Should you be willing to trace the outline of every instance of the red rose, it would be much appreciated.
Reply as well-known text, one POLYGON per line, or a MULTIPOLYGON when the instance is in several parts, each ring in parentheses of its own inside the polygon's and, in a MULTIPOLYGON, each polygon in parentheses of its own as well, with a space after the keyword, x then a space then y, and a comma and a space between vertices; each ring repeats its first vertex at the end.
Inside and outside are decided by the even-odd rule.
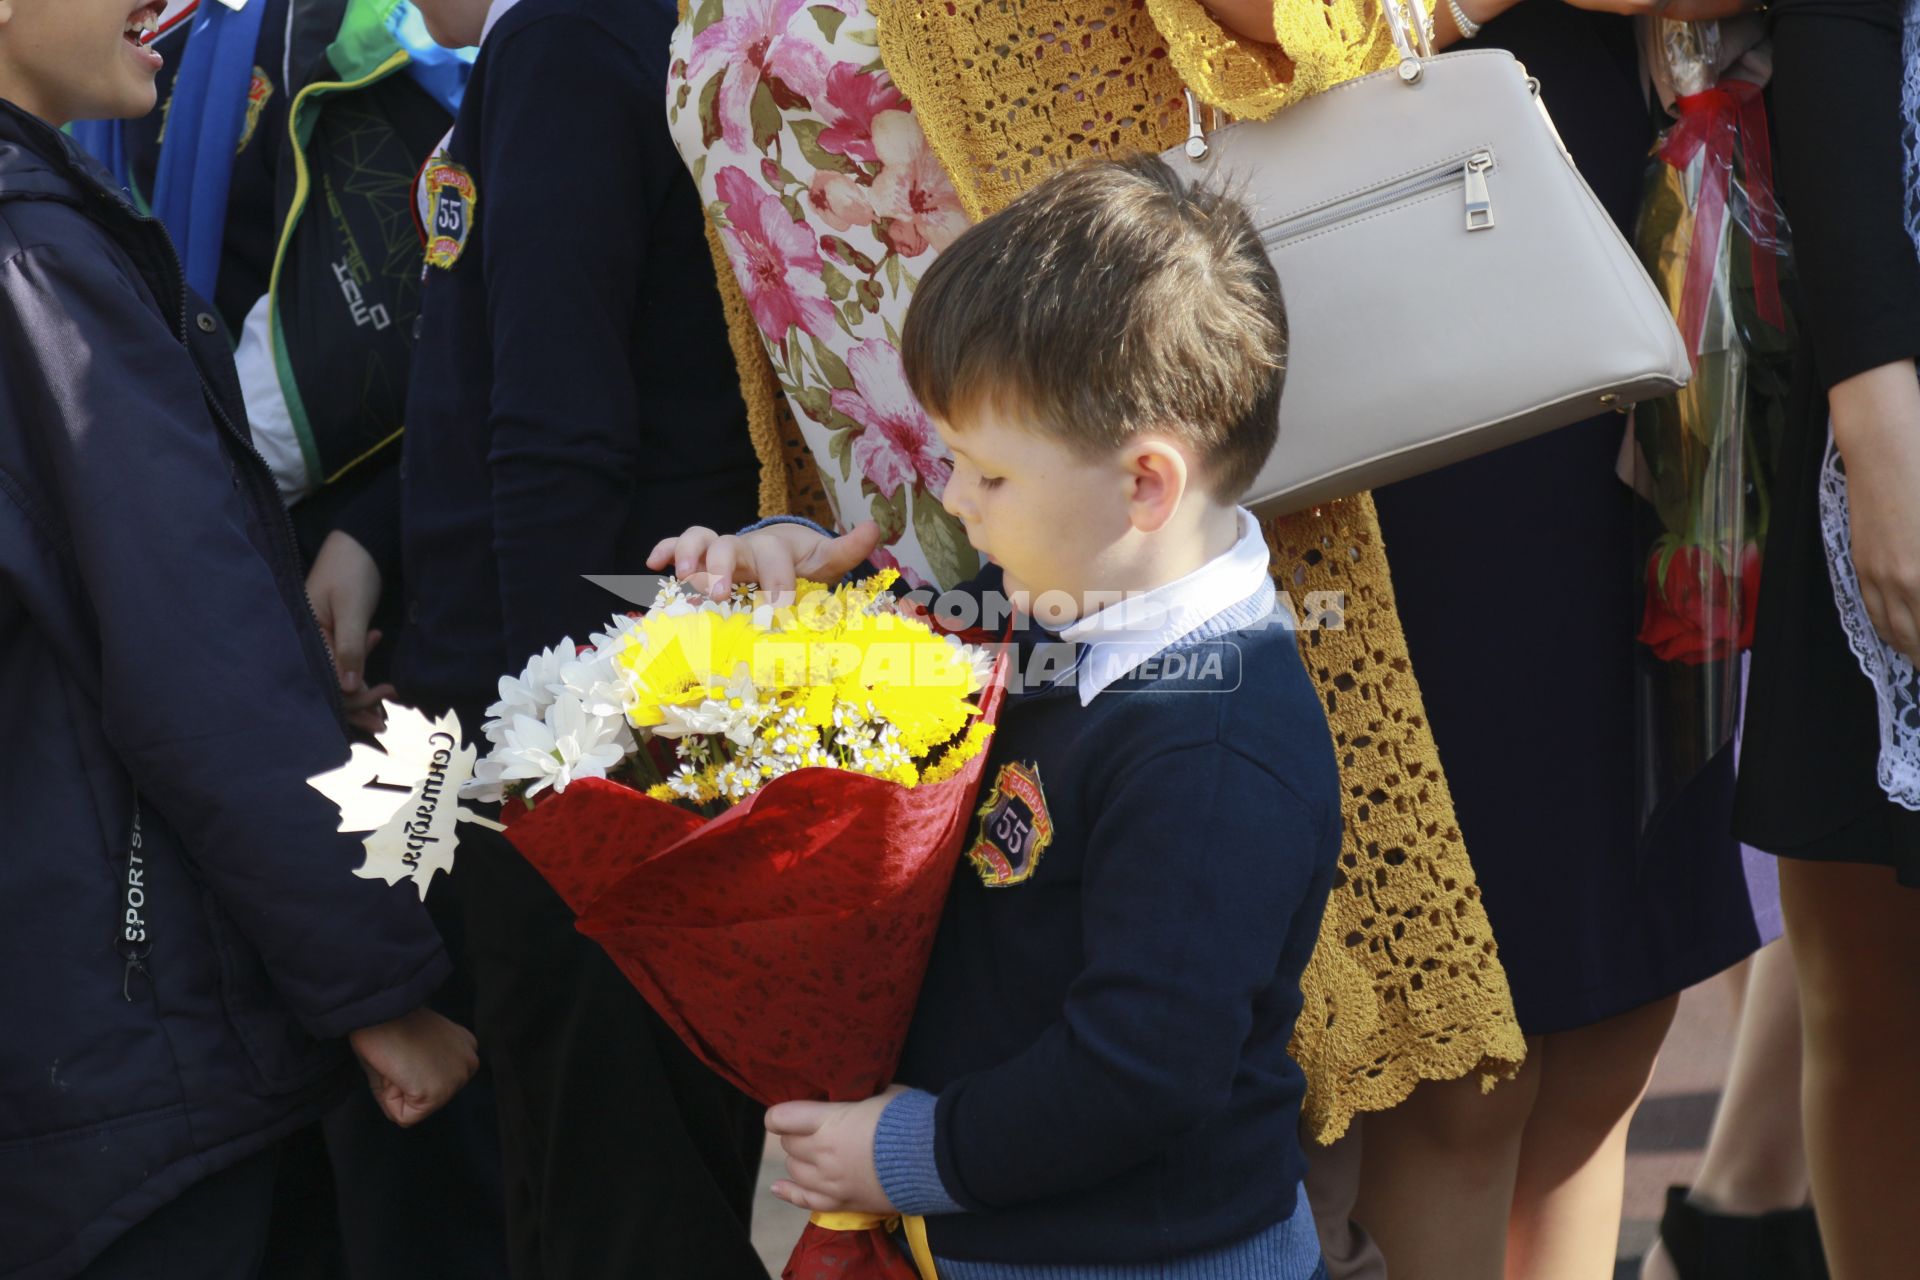
POLYGON ((1663 553, 1658 550, 1649 558, 1643 618, 1638 637, 1661 660, 1693 665, 1726 660, 1751 646, 1760 580, 1760 556, 1758 546, 1748 542, 1741 553, 1737 600, 1728 574, 1705 547, 1691 544, 1679 547, 1667 558, 1664 577, 1661 572, 1663 553))

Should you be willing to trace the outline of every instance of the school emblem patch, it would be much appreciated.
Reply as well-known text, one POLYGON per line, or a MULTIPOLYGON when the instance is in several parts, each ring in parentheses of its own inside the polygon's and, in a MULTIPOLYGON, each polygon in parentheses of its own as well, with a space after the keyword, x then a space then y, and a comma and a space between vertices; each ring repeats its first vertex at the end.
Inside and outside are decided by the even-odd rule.
POLYGON ((979 833, 967 856, 989 889, 1020 884, 1032 876, 1054 833, 1037 767, 1011 761, 1002 767, 979 812, 979 833))
POLYGON ((477 189, 473 178, 463 166, 440 157, 433 161, 423 175, 424 203, 431 220, 427 227, 426 260, 429 266, 450 269, 459 261, 469 240, 477 212, 477 189))
POLYGON ((257 66, 253 69, 249 86, 247 111, 241 137, 236 150, 236 154, 244 152, 256 132, 264 110, 273 95, 273 85, 264 69, 257 66))

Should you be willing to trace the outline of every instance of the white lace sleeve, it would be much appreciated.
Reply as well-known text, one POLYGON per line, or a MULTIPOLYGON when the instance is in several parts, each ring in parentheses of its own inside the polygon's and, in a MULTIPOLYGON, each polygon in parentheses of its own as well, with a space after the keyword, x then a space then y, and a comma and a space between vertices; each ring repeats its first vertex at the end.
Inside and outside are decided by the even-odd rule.
POLYGON ((1910 661, 1880 638, 1866 612, 1852 558, 1845 469, 1830 436, 1820 479, 1821 525, 1836 604, 1850 648, 1876 691, 1880 729, 1880 746, 1877 776, 1879 785, 1894 802, 1909 810, 1920 811, 1920 682, 1910 661))
POLYGON ((1904 17, 1903 54, 1904 70, 1903 115, 1903 131, 1908 181, 1906 212, 1907 227, 1917 247, 1920 251, 1920 0, 1908 0, 1904 17))

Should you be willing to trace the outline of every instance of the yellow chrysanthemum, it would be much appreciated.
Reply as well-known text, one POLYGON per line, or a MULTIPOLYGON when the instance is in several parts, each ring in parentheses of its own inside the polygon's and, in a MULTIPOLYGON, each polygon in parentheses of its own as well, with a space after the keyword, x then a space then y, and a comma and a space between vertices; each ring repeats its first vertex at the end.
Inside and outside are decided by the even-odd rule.
POLYGON ((744 665, 751 671, 756 643, 764 634, 748 613, 720 614, 703 610, 673 615, 658 610, 647 616, 616 657, 617 664, 633 676, 632 701, 627 709, 630 722, 640 728, 660 726, 667 719, 661 707, 694 705, 708 698, 716 687, 723 689, 744 665))
POLYGON ((968 728, 966 735, 943 755, 939 761, 922 771, 921 785, 931 785, 948 780, 959 775, 969 763, 986 749, 994 729, 993 725, 977 722, 968 728))

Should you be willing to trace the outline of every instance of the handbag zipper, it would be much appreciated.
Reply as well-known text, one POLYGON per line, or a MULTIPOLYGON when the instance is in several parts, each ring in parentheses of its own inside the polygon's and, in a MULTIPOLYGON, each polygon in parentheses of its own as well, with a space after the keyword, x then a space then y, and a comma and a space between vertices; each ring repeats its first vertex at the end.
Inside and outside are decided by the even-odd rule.
POLYGON ((1493 229, 1495 222, 1487 176, 1496 161, 1491 150, 1479 149, 1460 160, 1450 161, 1328 204, 1266 225, 1261 230, 1262 241, 1270 246, 1298 239, 1335 225, 1456 185, 1462 188, 1465 229, 1470 232, 1493 229))

